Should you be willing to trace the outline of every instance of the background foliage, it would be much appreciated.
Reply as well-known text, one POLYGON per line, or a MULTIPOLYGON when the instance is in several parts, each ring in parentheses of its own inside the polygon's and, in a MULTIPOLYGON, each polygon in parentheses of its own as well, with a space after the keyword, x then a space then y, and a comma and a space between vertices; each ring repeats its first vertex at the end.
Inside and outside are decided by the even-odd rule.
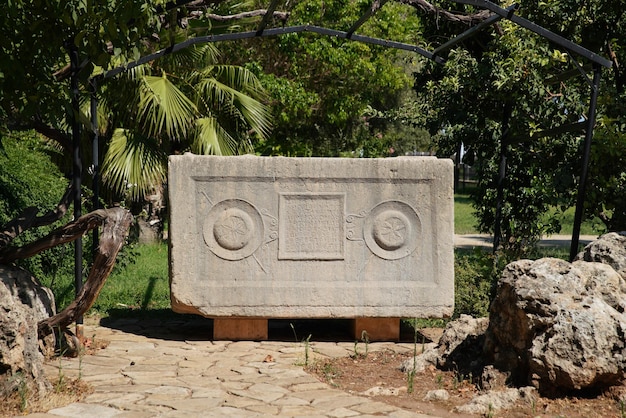
MULTIPOLYGON (((274 126, 271 136, 257 146, 257 152, 265 155, 318 156, 386 156, 399 138, 393 134, 402 128, 401 121, 390 118, 384 112, 398 108, 404 98, 403 93, 411 86, 410 69, 416 57, 395 50, 336 38, 304 33, 259 39, 224 45, 225 52, 239 63, 253 69, 260 77, 269 94, 274 126)), ((292 3, 287 9, 290 13, 289 25, 310 24, 345 31, 360 18, 370 5, 369 1, 334 0, 330 1, 313 0, 292 3)), ((414 44, 421 42, 421 21, 411 8, 390 1, 358 30, 360 34, 414 44)))
MULTIPOLYGON (((44 213, 55 208, 64 193, 69 182, 51 160, 50 155, 57 153, 54 149, 46 145, 37 135, 31 132, 16 132, 0 134, 0 142, 2 146, 0 153, 0 226, 16 217, 29 207, 37 207, 44 213)), ((53 248, 18 263, 47 285, 53 287, 67 281, 62 277, 73 277, 73 245, 65 244, 53 248)), ((54 228, 68 222, 70 213, 65 218, 49 226, 26 231, 12 243, 17 246, 31 242, 46 235, 54 228)), ((62 284, 62 288, 55 288, 55 294, 59 300, 63 299, 63 295, 71 291, 73 297, 73 288, 62 284)))

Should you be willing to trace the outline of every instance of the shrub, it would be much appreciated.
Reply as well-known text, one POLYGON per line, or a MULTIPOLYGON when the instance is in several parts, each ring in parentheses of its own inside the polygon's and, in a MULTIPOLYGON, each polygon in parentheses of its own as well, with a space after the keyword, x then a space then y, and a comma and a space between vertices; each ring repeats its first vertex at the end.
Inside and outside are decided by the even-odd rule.
MULTIPOLYGON (((35 132, 0 132, 0 226, 5 224, 20 214, 28 207, 37 207, 40 215, 54 208, 64 194, 69 181, 52 161, 51 156, 57 152, 42 141, 35 132)), ((45 285, 51 287, 57 299, 57 306, 63 306, 73 299, 73 266, 74 252, 72 244, 65 244, 50 249, 25 260, 20 260, 17 264, 29 271, 45 285)), ((25 231, 11 245, 20 246, 33 241, 46 235, 55 228, 69 221, 72 213, 68 213, 63 219, 52 225, 25 231)))
POLYGON ((484 317, 488 316, 489 308, 493 285, 497 279, 499 270, 495 268, 495 257, 481 249, 465 250, 455 250, 455 308, 453 317, 456 318, 463 314, 471 315, 475 317, 484 317))

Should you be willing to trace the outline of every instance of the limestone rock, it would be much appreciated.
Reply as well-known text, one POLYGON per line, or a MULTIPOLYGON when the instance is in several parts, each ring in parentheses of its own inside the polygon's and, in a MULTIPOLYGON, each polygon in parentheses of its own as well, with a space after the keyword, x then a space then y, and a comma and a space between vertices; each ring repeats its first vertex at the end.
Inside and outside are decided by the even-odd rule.
POLYGON ((509 409, 518 402, 525 401, 531 404, 535 395, 535 389, 530 387, 524 387, 517 389, 512 388, 502 391, 491 391, 487 393, 476 396, 468 403, 455 408, 455 412, 470 414, 479 414, 483 416, 490 416, 495 412, 505 409, 509 409))
POLYGON ((404 157, 373 159, 343 158, 303 158, 240 156, 203 156, 187 154, 170 156, 168 174, 170 213, 170 284, 172 308, 175 312, 200 314, 207 317, 270 318, 364 318, 449 317, 454 310, 453 183, 453 166, 450 160, 431 157, 404 157))
POLYGON ((498 368, 511 371, 513 379, 519 383, 531 383, 543 392, 554 393, 617 384, 622 380, 626 363, 626 317, 624 313, 626 306, 626 285, 623 278, 608 264, 578 261, 571 263, 557 259, 546 258, 535 261, 522 260, 509 264, 504 271, 498 285, 497 295, 491 307, 489 327, 486 334, 485 353, 490 356, 498 368))
POLYGON ((438 349, 439 353, 438 366, 444 369, 452 369, 459 370, 468 368, 467 373, 476 367, 480 367, 482 350, 484 335, 489 323, 489 318, 474 318, 468 315, 461 315, 458 319, 447 324, 442 336, 439 341, 439 345, 438 349))
POLYGON ((0 395, 8 394, 24 384, 28 385, 31 395, 42 395, 50 389, 50 385, 45 377, 43 369, 43 356, 39 350, 37 327, 39 321, 49 317, 55 313, 54 297, 51 291, 43 286, 28 272, 16 267, 0 265, 0 395))
POLYGON ((599 239, 592 242, 586 246, 582 252, 577 255, 576 260, 591 262, 599 262, 610 265, 616 271, 626 280, 626 231, 622 232, 613 232, 602 235, 599 239))
POLYGON ((480 386, 482 390, 487 391, 496 390, 507 386, 507 382, 509 379, 509 373, 504 372, 497 369, 492 365, 486 365, 482 371, 480 378, 480 386))
POLYGON ((450 397, 450 395, 448 391, 444 389, 439 389, 435 390, 432 390, 428 391, 424 398, 425 401, 447 401, 450 397))
POLYGON ((419 354, 414 357, 404 360, 399 367, 399 370, 404 373, 414 372, 419 373, 424 372, 429 367, 436 367, 438 363, 439 353, 437 345, 438 344, 431 343, 424 345, 424 350, 419 354))
POLYGON ((435 367, 446 370, 454 370, 460 374, 480 376, 484 365, 482 353, 485 333, 489 322, 488 318, 474 318, 468 315, 462 315, 457 319, 448 323, 440 339, 438 344, 425 344, 425 350, 414 358, 410 358, 402 362, 399 368, 402 372, 408 373, 414 371, 419 374, 429 367, 435 367))

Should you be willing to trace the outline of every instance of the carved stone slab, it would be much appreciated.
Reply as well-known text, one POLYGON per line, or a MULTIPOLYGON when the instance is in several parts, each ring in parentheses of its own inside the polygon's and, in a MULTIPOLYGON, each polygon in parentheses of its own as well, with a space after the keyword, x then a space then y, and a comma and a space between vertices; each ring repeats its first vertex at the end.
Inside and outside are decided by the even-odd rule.
POLYGON ((172 307, 176 312, 195 313, 210 317, 326 318, 339 317, 438 317, 452 315, 454 300, 453 241, 453 166, 451 160, 432 157, 405 157, 378 159, 295 158, 242 156, 236 157, 186 155, 169 157, 170 229, 170 271, 172 307))

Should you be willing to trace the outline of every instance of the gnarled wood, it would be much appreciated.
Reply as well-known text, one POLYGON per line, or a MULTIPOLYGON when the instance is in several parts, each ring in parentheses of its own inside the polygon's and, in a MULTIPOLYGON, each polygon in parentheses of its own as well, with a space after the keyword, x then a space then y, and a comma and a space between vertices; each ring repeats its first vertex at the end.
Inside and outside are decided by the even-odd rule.
POLYGON ((491 16, 492 12, 487 10, 483 10, 473 14, 454 13, 441 8, 434 5, 425 0, 396 0, 400 3, 406 4, 427 13, 439 16, 449 21, 463 23, 471 25, 479 23, 491 16))
MULTIPOLYGON (((4 226, 0 232, 0 262, 3 262, 3 255, 11 252, 6 246, 20 234, 26 230, 34 227, 38 227, 50 224, 60 219, 64 216, 68 209, 69 204, 73 196, 73 188, 71 182, 56 208, 41 216, 37 217, 38 209, 34 207, 30 207, 24 210, 22 214, 4 226)), ((17 257, 16 259, 25 257, 17 257)))
POLYGON ((56 245, 76 239, 89 230, 102 225, 103 229, 100 238, 100 243, 91 268, 89 275, 78 296, 68 307, 58 314, 40 322, 38 326, 38 335, 40 339, 52 333, 54 328, 64 328, 80 317, 93 305, 99 294, 115 263, 116 257, 123 245, 133 218, 128 210, 121 208, 97 210, 81 217, 77 220, 54 232, 32 248, 38 252, 56 245))

